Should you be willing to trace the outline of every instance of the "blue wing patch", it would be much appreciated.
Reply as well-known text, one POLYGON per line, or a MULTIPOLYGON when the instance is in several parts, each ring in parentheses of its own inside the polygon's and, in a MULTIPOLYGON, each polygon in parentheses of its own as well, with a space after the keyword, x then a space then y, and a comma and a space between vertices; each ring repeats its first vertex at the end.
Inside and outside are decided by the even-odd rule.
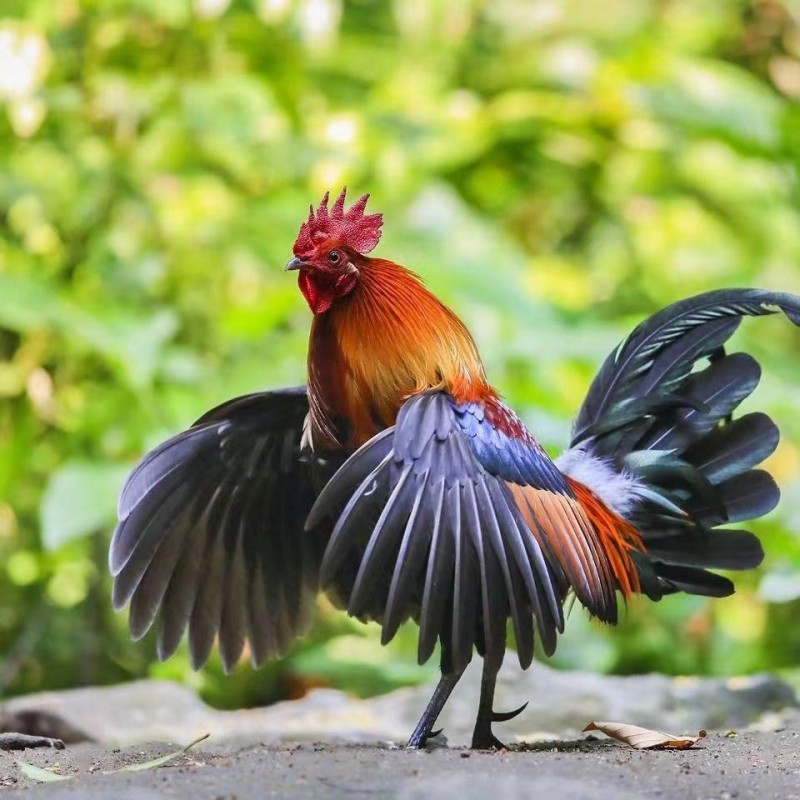
MULTIPOLYGON (((572 492, 563 475, 540 445, 530 436, 512 437, 490 421, 484 406, 478 403, 458 404, 448 397, 455 413, 456 421, 467 436, 478 460, 488 472, 519 485, 536 487, 572 497, 572 492)), ((500 405, 501 412, 508 415, 514 413, 500 405)))

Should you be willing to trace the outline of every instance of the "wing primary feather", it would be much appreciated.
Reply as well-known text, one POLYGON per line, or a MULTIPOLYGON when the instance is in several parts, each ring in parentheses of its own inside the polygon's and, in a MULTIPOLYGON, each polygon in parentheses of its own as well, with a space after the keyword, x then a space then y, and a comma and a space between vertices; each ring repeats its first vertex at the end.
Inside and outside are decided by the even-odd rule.
POLYGON ((404 502, 404 493, 407 495, 406 486, 413 490, 412 484, 408 482, 412 472, 411 466, 407 466, 401 474, 382 510, 360 562, 359 569, 350 596, 347 613, 357 616, 365 611, 364 605, 369 602, 370 596, 381 584, 385 576, 383 566, 393 547, 396 543, 396 538, 392 535, 405 520, 401 518, 407 507, 404 502))
POLYGON ((120 521, 113 535, 111 564, 113 577, 118 576, 135 556, 138 563, 137 569, 143 571, 160 545, 165 525, 179 514, 194 492, 194 488, 179 471, 173 470, 170 483, 165 493, 157 492, 145 494, 124 520, 120 521))
POLYGON ((120 524, 120 528, 129 526, 139 532, 138 542, 129 552, 126 560, 119 565, 112 592, 112 600, 115 610, 120 610, 134 595, 146 571, 166 538, 170 536, 188 505, 202 504, 204 498, 195 494, 194 488, 184 482, 168 495, 161 508, 152 504, 147 507, 147 519, 142 519, 137 509, 127 520, 120 524))
POLYGON ((157 654, 160 660, 165 660, 174 654, 187 627, 190 623, 192 612, 205 573, 206 556, 211 546, 209 540, 211 536, 207 523, 207 515, 202 515, 193 530, 197 541, 187 542, 182 557, 170 579, 162 605, 157 644, 157 654))
POLYGON ((115 606, 120 608, 130 601, 129 626, 131 637, 135 642, 141 639, 154 623, 170 581, 179 559, 189 544, 189 537, 187 531, 191 532, 193 519, 203 518, 202 508, 207 502, 200 492, 185 508, 179 516, 171 521, 169 528, 165 531, 158 549, 148 563, 143 574, 129 568, 137 565, 129 563, 127 568, 120 573, 114 583, 112 594, 115 606))
POLYGON ((413 576, 419 572, 421 564, 420 552, 430 542, 430 532, 425 522, 433 523, 433 514, 425 511, 431 508, 428 500, 432 490, 428 483, 429 469, 416 478, 417 485, 414 503, 408 518, 398 553, 390 584, 381 634, 381 643, 384 645, 391 641, 404 617, 408 614, 408 604, 413 576))
POLYGON ((459 484, 455 484, 449 491, 450 502, 448 515, 444 522, 450 530, 455 552, 455 559, 453 577, 451 645, 450 650, 454 672, 461 672, 470 661, 475 629, 475 597, 470 548, 470 544, 462 517, 462 508, 463 490, 459 484))
POLYGON ((224 671, 227 675, 233 670, 241 657, 246 638, 246 614, 248 586, 248 578, 244 555, 243 537, 244 532, 240 524, 232 549, 230 541, 226 543, 228 551, 224 583, 224 592, 219 629, 219 649, 224 671))
MULTIPOLYGON (((180 470, 193 456, 196 448, 202 450, 198 445, 210 446, 210 442, 217 437, 209 435, 208 426, 186 431, 171 438, 151 451, 134 469, 126 480, 120 493, 117 512, 120 520, 126 519, 131 511, 140 503, 143 497, 157 488, 162 481, 170 477, 176 470, 180 470)), ((115 567, 112 562, 111 569, 113 575, 115 567)), ((112 547, 111 556, 116 555, 112 547)))
POLYGON ((498 526, 485 485, 485 477, 480 475, 473 488, 469 483, 467 489, 472 496, 466 507, 474 509, 475 515, 471 528, 474 545, 478 553, 481 576, 485 652, 484 659, 490 669, 499 669, 502 663, 505 647, 506 621, 510 615, 515 631, 521 628, 517 606, 517 596, 503 548, 498 526), (494 546, 492 540, 495 535, 497 540, 494 546))
POLYGON ((444 597, 449 594, 452 581, 452 567, 453 551, 448 529, 443 523, 446 488, 443 478, 436 489, 437 497, 434 507, 434 518, 420 616, 420 630, 418 642, 418 661, 423 664, 432 654, 440 629, 444 608, 444 597))
POLYGON ((563 630, 563 621, 561 605, 553 589, 550 574, 540 547, 525 524, 519 521, 524 527, 519 526, 515 512, 516 507, 512 498, 507 495, 498 480, 487 481, 487 486, 498 521, 504 545, 510 552, 525 586, 532 609, 538 625, 543 644, 546 648, 555 646, 555 629, 563 630))
POLYGON ((259 668, 271 657, 277 653, 272 636, 272 626, 264 624, 263 620, 264 610, 268 608, 265 582, 263 578, 263 568, 261 562, 261 557, 256 557, 248 564, 250 573, 248 598, 246 608, 246 622, 248 639, 251 653, 251 662, 254 668, 259 668))
POLYGON ((225 580, 225 557, 218 535, 212 532, 207 539, 207 548, 203 563, 202 574, 189 621, 189 639, 190 661, 193 669, 198 669, 207 661, 214 643, 220 622, 224 597, 223 589, 225 580))
MULTIPOLYGON (((515 561, 510 561, 503 542, 503 538, 489 491, 486 486, 488 479, 484 478, 477 482, 476 490, 480 527, 487 539, 502 574, 506 589, 512 624, 514 628, 514 637, 517 642, 517 655, 522 669, 527 669, 533 659, 533 634, 530 624, 530 613, 526 614, 525 588, 521 576, 517 582, 512 576, 512 564, 515 572, 518 571, 515 561), (528 618, 527 625, 525 619, 526 615, 528 618)), ((535 601, 538 607, 538 593, 535 601)))
POLYGON ((310 530, 321 524, 329 517, 335 516, 341 507, 348 505, 348 498, 351 500, 365 472, 373 473, 391 458, 392 440, 395 428, 390 428, 377 435, 359 448, 336 472, 319 494, 306 519, 305 529, 310 530))
MULTIPOLYGON (((375 491, 380 473, 391 462, 392 456, 391 450, 367 475, 350 497, 340 515, 332 532, 324 554, 320 573, 321 585, 330 584, 349 550, 349 541, 345 533, 350 527, 349 522, 352 515, 357 522, 361 513, 372 513, 373 505, 368 502, 361 502, 364 495, 375 491)), ((307 522, 306 530, 310 530, 314 525, 307 522)))

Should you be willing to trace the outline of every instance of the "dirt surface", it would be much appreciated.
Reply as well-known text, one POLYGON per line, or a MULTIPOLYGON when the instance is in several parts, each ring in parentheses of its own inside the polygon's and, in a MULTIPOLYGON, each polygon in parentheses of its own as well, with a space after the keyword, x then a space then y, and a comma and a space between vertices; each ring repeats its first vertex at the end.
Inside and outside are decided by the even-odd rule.
POLYGON ((64 751, 30 750, 14 754, 0 754, 0 796, 11 798, 158 800, 165 798, 196 798, 200 800, 254 800, 262 798, 370 798, 483 800, 493 797, 513 800, 532 797, 577 800, 652 798, 656 800, 800 800, 800 732, 790 728, 770 733, 709 734, 698 749, 682 751, 636 751, 606 739, 539 743, 516 750, 493 753, 444 748, 423 752, 409 751, 391 746, 339 746, 306 743, 276 748, 252 741, 229 741, 215 746, 210 739, 169 765, 148 771, 103 774, 126 764, 140 763, 178 749, 166 744, 112 751, 89 744, 73 745, 64 751), (57 783, 35 783, 22 775, 15 758, 73 777, 57 783))

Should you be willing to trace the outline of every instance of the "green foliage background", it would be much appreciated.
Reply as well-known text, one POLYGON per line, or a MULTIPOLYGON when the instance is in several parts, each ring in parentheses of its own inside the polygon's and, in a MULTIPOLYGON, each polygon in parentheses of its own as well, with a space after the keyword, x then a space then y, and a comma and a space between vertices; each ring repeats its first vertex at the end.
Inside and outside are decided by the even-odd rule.
MULTIPOLYGON (((367 694, 428 677, 433 668, 414 665, 414 629, 383 650, 374 632, 320 604, 319 626, 285 661, 256 674, 245 664, 225 679, 217 661, 195 676, 183 652, 163 666, 154 662, 152 641, 129 643, 124 616, 111 613, 105 563, 117 492, 126 472, 144 451, 233 394, 303 381, 309 314, 291 278, 282 271, 304 211, 328 188, 370 192, 387 225, 379 253, 417 269, 472 327, 493 380, 553 451, 566 444, 571 418, 600 360, 638 320, 672 300, 713 287, 747 284, 800 292, 800 107, 800 7, 771 0, 565 0, 394 0, 3 0, 0 25, 0 647, 0 693, 11 693, 160 674, 188 681, 219 706, 266 702, 327 683, 367 694)), ((575 609, 555 663, 617 672, 732 673, 800 664, 800 367, 800 336, 782 319, 751 321, 739 338, 766 366, 756 398, 780 423, 785 437, 770 465, 785 491, 781 508, 755 526, 769 552, 763 569, 741 578, 739 595, 721 602, 676 597, 657 605, 636 601, 618 630, 602 629, 575 609)))

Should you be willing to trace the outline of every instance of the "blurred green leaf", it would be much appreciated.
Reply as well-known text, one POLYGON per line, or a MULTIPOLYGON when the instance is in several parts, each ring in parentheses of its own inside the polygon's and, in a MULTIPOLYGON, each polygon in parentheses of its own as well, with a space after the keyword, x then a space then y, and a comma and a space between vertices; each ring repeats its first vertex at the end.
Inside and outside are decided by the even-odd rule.
POLYGON ((129 469, 118 465, 103 463, 72 461, 66 463, 51 476, 44 493, 40 513, 43 546, 48 550, 55 550, 73 539, 91 534, 103 529, 112 529, 116 518, 116 499, 129 469))
POLYGON ((668 82, 648 87, 640 86, 638 92, 650 110, 663 119, 686 130, 717 137, 744 147, 774 152, 781 138, 781 101, 773 90, 755 77, 735 66, 720 61, 678 58, 672 65, 668 82))

